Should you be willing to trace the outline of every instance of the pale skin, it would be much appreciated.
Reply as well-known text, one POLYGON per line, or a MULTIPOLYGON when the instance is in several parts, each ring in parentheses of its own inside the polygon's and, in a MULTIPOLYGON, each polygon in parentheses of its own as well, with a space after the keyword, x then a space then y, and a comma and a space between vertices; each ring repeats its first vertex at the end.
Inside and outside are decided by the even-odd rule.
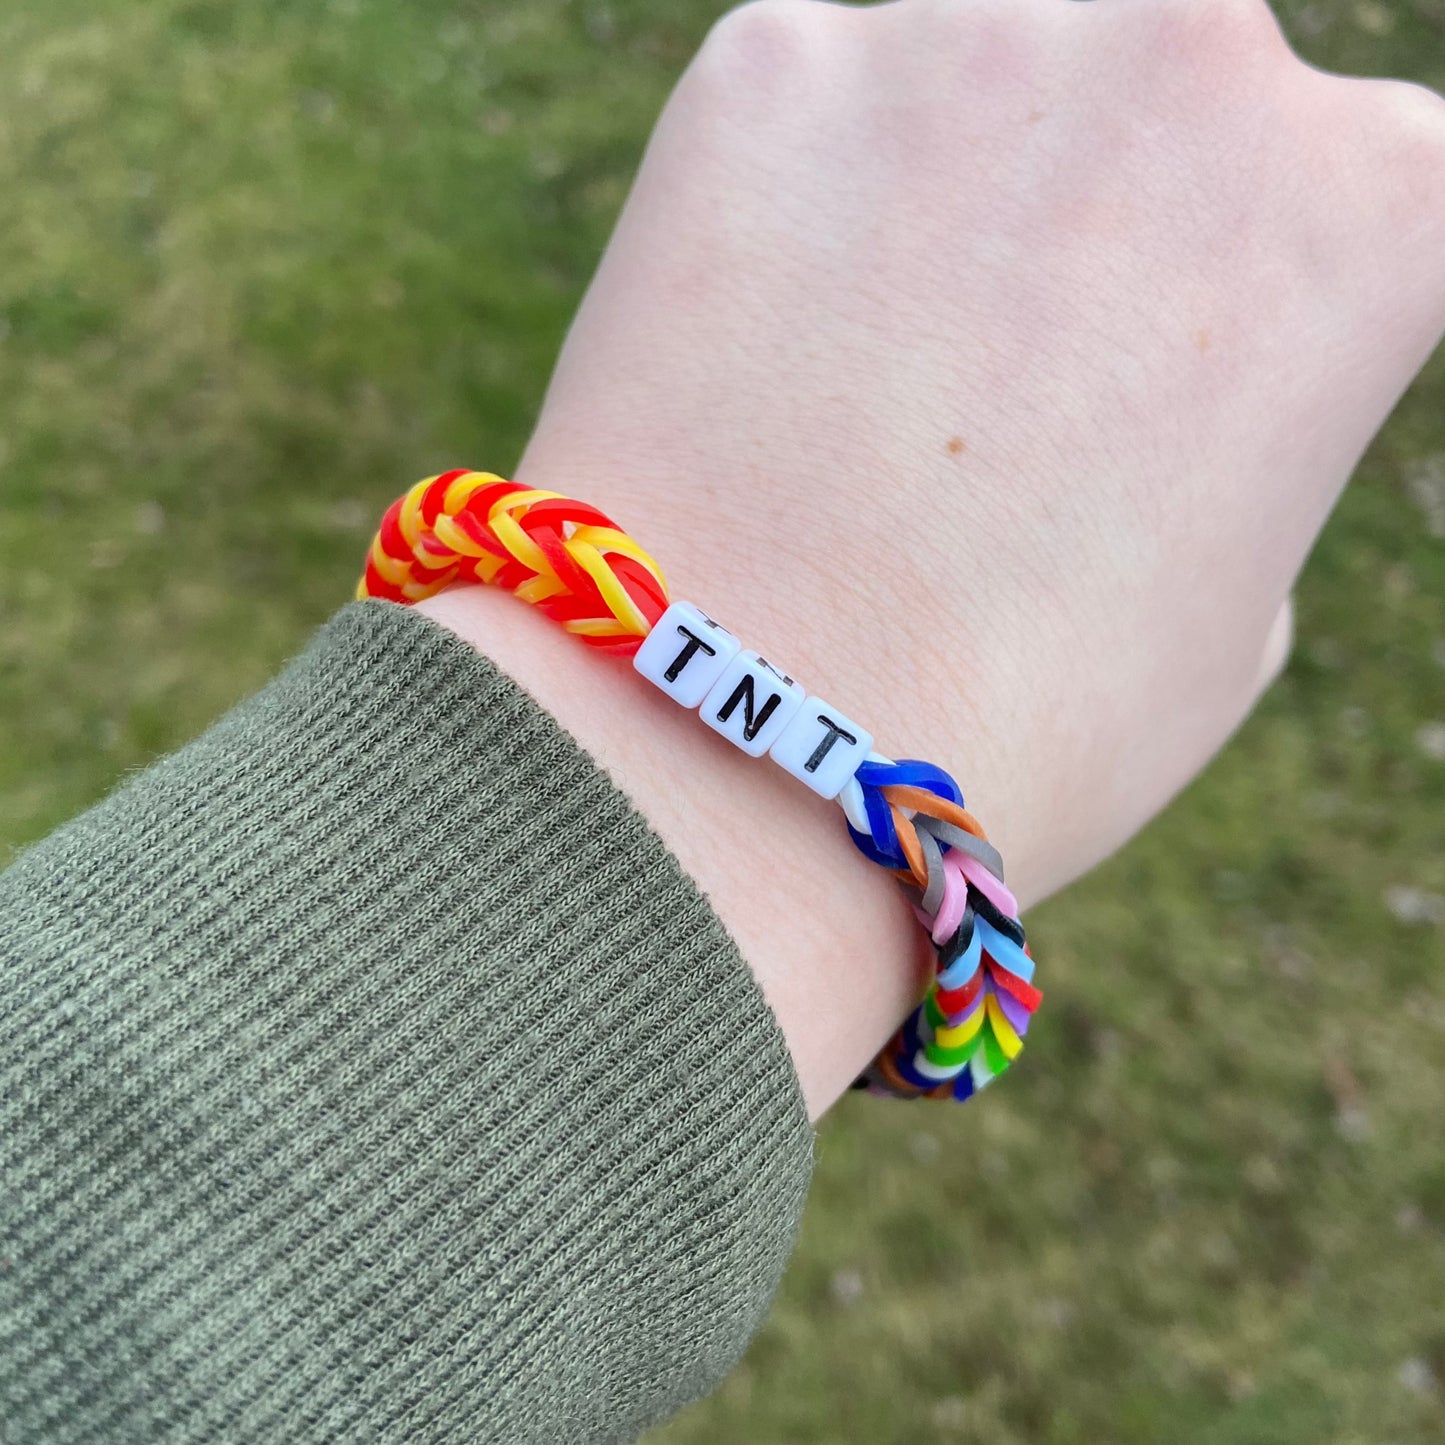
MULTIPOLYGON (((1408 84, 1328 77, 1295 58, 1261 0, 906 0, 862 9, 806 0, 756 0, 717 25, 664 110, 614 237, 567 340, 518 478, 601 506, 658 558, 672 587, 873 731, 880 752, 937 761, 957 777, 1026 907, 1079 876, 1130 837, 1203 767, 1252 708, 1288 656, 1291 585, 1360 454, 1445 330, 1445 101, 1408 84)), ((892 880, 851 847, 837 806, 814 797, 769 762, 747 759, 617 661, 592 655, 506 595, 468 587, 431 599, 422 609, 494 659, 560 721, 630 797, 710 899, 778 1015, 813 1120, 843 1093, 918 1000, 921 932, 892 880)))

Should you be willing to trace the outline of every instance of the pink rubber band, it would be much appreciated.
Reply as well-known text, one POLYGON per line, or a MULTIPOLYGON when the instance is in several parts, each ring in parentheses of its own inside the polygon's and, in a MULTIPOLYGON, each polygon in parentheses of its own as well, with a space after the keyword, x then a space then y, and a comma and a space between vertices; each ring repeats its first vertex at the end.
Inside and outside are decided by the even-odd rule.
POLYGON ((1009 918, 1017 918, 1019 913, 1018 903, 1011 891, 977 860, 954 849, 944 856, 943 865, 946 879, 944 896, 937 915, 932 921, 919 909, 914 909, 922 924, 929 929, 934 943, 940 947, 958 930, 967 902, 967 890, 970 882, 1009 918))
POLYGON ((967 890, 966 881, 957 867, 957 854, 951 852, 944 857, 945 887, 944 896, 935 919, 930 920, 922 914, 924 925, 930 928, 933 941, 940 948, 952 937, 960 925, 967 903, 967 890))
POLYGON ((1017 919, 1020 913, 1018 902, 1007 886, 976 859, 954 849, 945 858, 945 869, 951 864, 956 864, 966 878, 996 905, 1008 918, 1017 919))

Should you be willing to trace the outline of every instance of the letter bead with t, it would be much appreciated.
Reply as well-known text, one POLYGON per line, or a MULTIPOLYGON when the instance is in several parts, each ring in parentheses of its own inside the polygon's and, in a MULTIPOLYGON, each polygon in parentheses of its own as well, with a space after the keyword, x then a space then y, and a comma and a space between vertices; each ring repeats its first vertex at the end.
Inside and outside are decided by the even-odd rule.
POLYGON ((824 798, 835 799, 868 756, 874 740, 871 734, 819 697, 809 695, 803 705, 770 748, 770 757, 789 773, 824 798))
POLYGON ((741 641, 693 605, 682 601, 669 606, 633 656, 635 669, 681 705, 697 709, 723 671, 741 650, 741 641))

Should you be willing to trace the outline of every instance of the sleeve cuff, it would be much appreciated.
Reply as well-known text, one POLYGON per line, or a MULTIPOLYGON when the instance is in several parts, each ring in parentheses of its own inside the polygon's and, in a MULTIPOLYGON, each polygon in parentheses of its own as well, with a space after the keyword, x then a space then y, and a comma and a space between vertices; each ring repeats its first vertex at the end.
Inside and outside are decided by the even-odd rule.
POLYGON ((18 1438, 66 1441, 632 1440, 725 1377, 765 1315, 794 1243, 811 1175, 813 1135, 786 1043, 757 983, 699 890, 599 767, 516 684, 437 625, 396 604, 369 602, 344 608, 275 682, 22 857, 0 880, 0 1161, 0 1403, 18 1438))

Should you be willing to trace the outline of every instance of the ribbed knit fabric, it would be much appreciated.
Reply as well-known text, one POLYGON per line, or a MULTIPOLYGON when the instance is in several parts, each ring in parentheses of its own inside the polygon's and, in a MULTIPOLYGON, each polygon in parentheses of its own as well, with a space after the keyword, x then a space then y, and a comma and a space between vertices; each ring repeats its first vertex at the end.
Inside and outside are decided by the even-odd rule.
POLYGON ((757 984, 704 899, 624 797, 529 696, 447 633, 402 607, 370 602, 344 609, 282 676, 203 735, 22 856, 0 879, 0 1438, 8 1445, 158 1442, 627 1442, 721 1381, 765 1315, 795 1238, 811 1172, 813 1135, 784 1040, 757 984))

